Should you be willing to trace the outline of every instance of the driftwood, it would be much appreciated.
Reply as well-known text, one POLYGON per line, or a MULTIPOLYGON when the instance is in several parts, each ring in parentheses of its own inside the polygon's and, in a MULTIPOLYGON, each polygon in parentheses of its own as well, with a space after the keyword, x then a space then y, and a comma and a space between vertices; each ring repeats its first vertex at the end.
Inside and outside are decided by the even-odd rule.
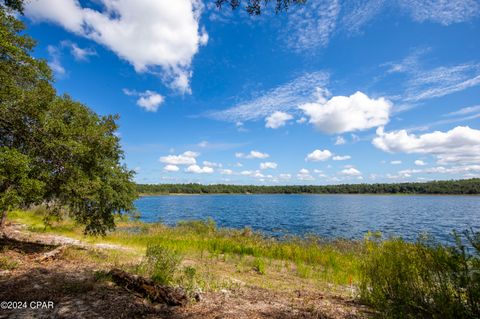
POLYGON ((152 301, 166 304, 170 306, 181 306, 186 304, 187 300, 187 296, 183 290, 157 284, 156 284, 151 280, 138 276, 130 274, 118 268, 114 268, 109 273, 116 284, 123 287, 128 290, 138 293, 152 301))
POLYGON ((43 262, 49 260, 53 260, 55 259, 65 250, 66 246, 60 246, 56 248, 55 249, 43 254, 43 255, 37 258, 36 257, 36 261, 43 262))

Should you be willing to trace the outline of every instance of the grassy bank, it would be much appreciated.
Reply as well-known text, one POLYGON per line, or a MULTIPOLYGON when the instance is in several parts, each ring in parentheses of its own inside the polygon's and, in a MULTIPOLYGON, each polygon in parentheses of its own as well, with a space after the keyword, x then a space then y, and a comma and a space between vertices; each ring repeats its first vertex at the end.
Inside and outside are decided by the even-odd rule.
POLYGON ((326 241, 316 237, 276 239, 265 237, 247 228, 241 230, 217 228, 213 221, 197 221, 179 222, 174 228, 159 224, 149 224, 128 220, 118 220, 118 229, 104 237, 84 237, 81 228, 68 218, 50 222, 47 228, 43 222, 42 210, 35 212, 15 212, 10 215, 10 219, 26 225, 30 231, 37 233, 53 233, 83 240, 92 244, 113 244, 130 248, 127 252, 115 252, 99 257, 86 252, 72 252, 72 258, 90 258, 99 263, 107 262, 134 272, 156 278, 161 282, 201 288, 207 290, 229 289, 238 285, 250 285, 274 291, 321 290, 352 296, 373 307, 386 317, 467 318, 476 318, 480 316, 480 234, 472 231, 454 237, 457 243, 447 247, 424 236, 414 243, 397 238, 384 239, 378 234, 370 234, 364 241, 326 241))

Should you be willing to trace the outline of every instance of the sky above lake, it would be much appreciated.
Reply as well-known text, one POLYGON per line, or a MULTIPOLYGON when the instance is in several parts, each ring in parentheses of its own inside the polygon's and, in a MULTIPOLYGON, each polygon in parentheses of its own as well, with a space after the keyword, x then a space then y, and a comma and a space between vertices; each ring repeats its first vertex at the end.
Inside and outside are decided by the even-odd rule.
POLYGON ((100 114, 120 114, 119 135, 125 154, 125 164, 137 173, 135 178, 138 183, 168 183, 301 184, 374 183, 454 179, 480 177, 480 1, 383 0, 308 0, 306 5, 293 7, 286 13, 275 14, 273 6, 265 8, 261 16, 250 17, 242 7, 233 12, 227 5, 219 10, 212 0, 61 0, 31 0, 27 2, 24 19, 30 35, 38 41, 34 56, 46 59, 54 72, 58 94, 67 93, 100 114))

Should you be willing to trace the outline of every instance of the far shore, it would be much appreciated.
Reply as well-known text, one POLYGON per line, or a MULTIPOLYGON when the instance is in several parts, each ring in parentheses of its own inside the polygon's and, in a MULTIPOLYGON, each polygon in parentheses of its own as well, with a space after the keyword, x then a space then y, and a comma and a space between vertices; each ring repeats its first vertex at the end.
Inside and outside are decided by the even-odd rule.
POLYGON ((480 196, 480 194, 448 194, 426 193, 140 193, 138 197, 145 197, 168 196, 194 196, 217 195, 351 195, 374 196, 450 196, 461 197, 465 196, 472 197, 476 197, 480 196))

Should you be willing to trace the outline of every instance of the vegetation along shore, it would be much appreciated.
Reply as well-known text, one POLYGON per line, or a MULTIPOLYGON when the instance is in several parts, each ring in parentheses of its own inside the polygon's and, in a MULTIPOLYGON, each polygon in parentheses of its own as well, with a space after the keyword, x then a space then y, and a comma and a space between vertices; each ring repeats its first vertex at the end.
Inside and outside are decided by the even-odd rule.
POLYGON ((419 183, 398 183, 358 184, 324 185, 285 185, 277 186, 243 185, 213 184, 211 185, 193 184, 136 184, 137 193, 144 195, 175 194, 431 194, 454 195, 476 195, 480 194, 480 178, 472 178, 474 179, 458 180, 434 181, 419 183))
MULTIPOLYGON (((30 264, 33 252, 21 252, 21 248, 2 241, 1 273, 0 282, 3 298, 19 297, 18 292, 33 289, 37 281, 26 281, 22 278, 37 278, 35 266, 49 273, 42 284, 54 290, 53 299, 56 304, 64 305, 73 292, 100 294, 105 287, 112 289, 112 278, 109 272, 112 268, 119 268, 129 273, 151 279, 158 284, 181 288, 189 298, 188 305, 180 308, 159 307, 153 302, 132 300, 129 309, 130 316, 140 316, 140 313, 164 317, 186 314, 207 318, 210 310, 219 315, 238 317, 258 316, 260 307, 267 318, 276 310, 281 318, 342 318, 382 316, 401 318, 421 314, 425 317, 450 318, 476 318, 480 313, 480 278, 480 234, 472 231, 452 235, 452 245, 441 245, 431 238, 421 237, 415 242, 407 242, 399 238, 384 238, 378 233, 370 233, 362 241, 328 240, 312 236, 300 237, 269 238, 248 228, 240 229, 217 228, 213 220, 180 222, 172 228, 158 223, 148 224, 124 217, 116 219, 117 229, 108 233, 103 237, 86 236, 82 227, 67 215, 51 218, 43 206, 31 211, 16 211, 9 214, 8 232, 10 238, 19 238, 46 242, 63 247, 60 253, 51 258, 36 257, 37 265, 30 264), (82 274, 82 280, 68 279, 56 269, 51 269, 52 265, 73 270, 82 274), (69 288, 50 287, 61 276, 69 288), (220 298, 224 305, 214 309, 213 303, 220 298), (20 286, 19 290, 7 290, 12 284, 20 286)), ((78 311, 89 311, 101 315, 112 316, 115 310, 83 305, 78 311)), ((122 296, 125 292, 121 290, 110 290, 109 302, 122 296)), ((55 245, 41 251, 55 250, 55 245)))

